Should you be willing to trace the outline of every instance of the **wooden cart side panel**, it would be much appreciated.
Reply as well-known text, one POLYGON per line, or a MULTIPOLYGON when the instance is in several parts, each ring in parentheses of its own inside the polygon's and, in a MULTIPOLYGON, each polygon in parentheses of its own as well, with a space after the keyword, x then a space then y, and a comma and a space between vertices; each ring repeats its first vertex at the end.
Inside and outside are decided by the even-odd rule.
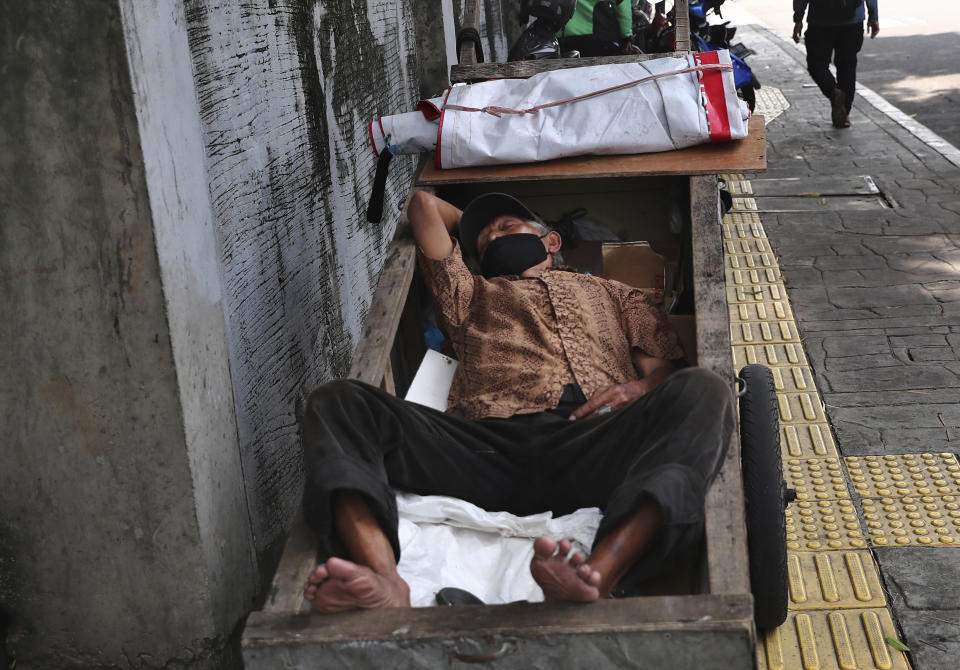
POLYGON ((446 184, 483 183, 524 180, 618 178, 648 176, 712 175, 728 172, 753 173, 766 171, 766 146, 764 120, 762 116, 753 115, 749 120, 749 135, 741 140, 712 144, 704 144, 677 151, 627 155, 599 156, 579 156, 532 163, 441 169, 435 167, 432 160, 426 162, 415 183, 425 186, 438 186, 446 184))
MULTIPOLYGON (((730 351, 729 327, 724 274, 723 252, 717 206, 717 184, 716 177, 690 177, 692 251, 694 270, 695 304, 699 365, 712 370, 732 384, 734 377, 730 351)), ((740 459, 739 438, 733 436, 725 461, 717 478, 708 493, 706 504, 706 525, 708 570, 711 593, 748 594, 750 590, 740 459)))
POLYGON ((703 595, 659 596, 604 600, 589 604, 577 603, 519 603, 499 605, 383 609, 345 612, 334 615, 253 613, 248 620, 243 642, 245 649, 295 643, 325 644, 428 639, 437 637, 470 638, 504 635, 520 637, 535 635, 569 635, 587 633, 614 633, 636 630, 712 630, 752 626, 752 599, 747 595, 703 595))
POLYGON ((313 614, 297 616, 255 613, 248 620, 242 645, 245 666, 259 670, 280 670, 355 667, 374 668, 473 667, 477 664, 495 663, 498 668, 526 670, 531 667, 581 668, 586 667, 645 667, 679 670, 750 670, 754 664, 754 637, 751 600, 746 596, 703 596, 634 598, 585 604, 551 603, 435 608, 374 610, 327 616, 313 614))
MULTIPOLYGON (((404 212, 398 224, 396 237, 388 249, 385 260, 351 365, 349 377, 381 387, 392 393, 394 388, 390 358, 390 354, 398 328, 404 313, 416 263, 416 248, 408 229, 407 208, 414 191, 431 189, 410 189, 405 201, 404 212)), ((302 596, 306 580, 316 563, 316 536, 306 523, 301 509, 295 518, 288 537, 264 607, 262 612, 288 614, 309 611, 309 606, 302 596)))

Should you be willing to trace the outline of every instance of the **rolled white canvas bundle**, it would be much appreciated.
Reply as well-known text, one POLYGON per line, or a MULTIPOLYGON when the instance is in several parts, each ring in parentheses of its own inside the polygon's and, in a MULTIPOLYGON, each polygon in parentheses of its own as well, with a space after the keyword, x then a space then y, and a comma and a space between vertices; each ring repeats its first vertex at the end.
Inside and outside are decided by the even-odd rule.
POLYGON ((633 63, 601 65, 545 72, 526 79, 506 79, 451 87, 442 98, 420 101, 415 112, 382 117, 368 125, 372 145, 378 156, 387 145, 393 153, 415 153, 434 150, 436 167, 446 168, 541 161, 576 155, 633 154, 680 149, 699 144, 747 137, 749 112, 746 103, 737 97, 729 52, 723 50, 633 63))

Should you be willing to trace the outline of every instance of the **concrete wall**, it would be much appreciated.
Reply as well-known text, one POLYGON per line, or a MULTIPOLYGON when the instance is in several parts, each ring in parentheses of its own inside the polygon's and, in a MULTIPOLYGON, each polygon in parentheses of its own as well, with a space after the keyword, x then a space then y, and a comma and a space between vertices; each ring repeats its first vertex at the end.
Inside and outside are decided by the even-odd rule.
MULTIPOLYGON (((444 70, 451 33, 441 0, 76 0, 0 1, 0 333, 0 404, 4 441, 0 454, 0 609, 12 618, 18 667, 229 667, 232 658, 226 642, 265 585, 300 497, 302 471, 294 406, 315 385, 345 373, 412 175, 414 159, 402 158, 392 169, 383 224, 367 224, 364 215, 375 163, 365 131, 366 120, 410 107, 419 94, 418 72, 444 70), (416 15, 435 7, 439 22, 417 21, 416 15)), ((505 49, 505 40, 490 32, 487 55, 505 49)))
POLYGON ((374 226, 364 216, 376 161, 365 129, 368 119, 412 107, 418 93, 412 11, 404 0, 309 2, 301 0, 197 0, 187 4, 185 17, 207 157, 207 175, 223 288, 240 440, 257 550, 268 553, 279 544, 299 502, 303 479, 294 404, 320 382, 345 375, 399 212, 397 205, 405 195, 415 162, 407 157, 394 166, 388 185, 384 223, 374 226))
POLYGON ((244 502, 219 277, 210 256, 212 238, 195 99, 183 51, 186 35, 168 20, 145 17, 141 30, 158 32, 130 49, 148 60, 165 53, 170 80, 162 87, 132 81, 119 4, 89 0, 72 2, 4 3, 0 15, 0 307, 3 314, 0 387, 4 442, 0 455, 0 603, 13 620, 20 668, 163 666, 170 659, 210 663, 255 595, 257 584, 249 521, 244 502), (144 97, 178 96, 182 102, 142 116, 144 97))

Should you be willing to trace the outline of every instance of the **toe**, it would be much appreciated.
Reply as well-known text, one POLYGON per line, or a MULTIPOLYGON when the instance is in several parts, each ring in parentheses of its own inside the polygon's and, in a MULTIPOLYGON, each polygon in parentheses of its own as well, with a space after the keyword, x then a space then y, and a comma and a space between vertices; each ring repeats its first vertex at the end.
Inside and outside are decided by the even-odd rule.
POLYGON ((551 538, 545 536, 535 539, 534 546, 535 558, 543 559, 547 559, 554 555, 558 547, 557 542, 551 538))
POLYGON ((558 549, 558 555, 563 558, 566 559, 569 554, 570 554, 572 547, 571 543, 565 539, 559 542, 558 549))
POLYGON ((308 578, 308 584, 318 584, 328 578, 329 574, 325 564, 319 564, 308 578))
POLYGON ((351 580, 358 576, 359 572, 359 568, 356 564, 346 560, 333 557, 327 561, 326 566, 330 577, 341 580, 351 580))
POLYGON ((581 552, 575 552, 570 560, 571 564, 576 567, 582 567, 586 560, 586 556, 581 552))

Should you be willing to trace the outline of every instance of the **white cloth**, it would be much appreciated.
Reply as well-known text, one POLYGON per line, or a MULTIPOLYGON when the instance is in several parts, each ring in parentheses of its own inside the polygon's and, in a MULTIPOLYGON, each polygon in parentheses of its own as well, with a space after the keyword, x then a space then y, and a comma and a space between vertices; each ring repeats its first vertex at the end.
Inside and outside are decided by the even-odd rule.
POLYGON ((369 125, 371 143, 379 155, 387 139, 404 154, 436 149, 435 162, 441 168, 540 161, 583 154, 632 154, 680 149, 698 144, 745 138, 748 133, 749 109, 737 96, 732 69, 709 69, 718 66, 731 67, 730 53, 724 50, 631 63, 602 65, 545 72, 526 79, 504 79, 451 87, 443 98, 420 102, 418 112, 382 117, 369 125), (620 90, 524 114, 503 113, 499 117, 486 112, 456 110, 455 106, 479 109, 496 107, 520 110, 585 95, 656 75, 671 74, 620 90), (697 71, 679 72, 700 67, 697 71))
POLYGON ((587 508, 553 519, 549 512, 520 518, 505 512, 489 512, 464 501, 447 497, 397 493, 397 499, 400 518, 399 533, 401 556, 398 571, 411 587, 411 601, 414 606, 435 606, 435 593, 445 587, 455 587, 467 590, 488 604, 508 603, 518 600, 543 601, 543 593, 530 575, 529 564, 533 556, 533 540, 543 534, 558 539, 571 539, 576 548, 588 554, 601 517, 599 508, 587 508))

